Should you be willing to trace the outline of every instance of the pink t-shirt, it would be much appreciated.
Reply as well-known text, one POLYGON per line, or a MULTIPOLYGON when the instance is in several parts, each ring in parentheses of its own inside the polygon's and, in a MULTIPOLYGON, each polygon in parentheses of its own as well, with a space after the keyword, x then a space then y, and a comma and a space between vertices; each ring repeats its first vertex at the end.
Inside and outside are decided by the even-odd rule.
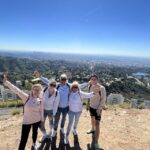
POLYGON ((3 84, 6 86, 13 92, 19 96, 22 100, 25 104, 26 103, 24 107, 23 123, 24 124, 32 124, 37 122, 42 121, 44 120, 43 107, 43 95, 41 98, 37 98, 33 97, 30 95, 29 95, 12 84, 8 81, 7 81, 3 84), (28 102, 27 100, 28 98, 29 98, 28 102), (27 101, 27 103, 25 102, 27 101))

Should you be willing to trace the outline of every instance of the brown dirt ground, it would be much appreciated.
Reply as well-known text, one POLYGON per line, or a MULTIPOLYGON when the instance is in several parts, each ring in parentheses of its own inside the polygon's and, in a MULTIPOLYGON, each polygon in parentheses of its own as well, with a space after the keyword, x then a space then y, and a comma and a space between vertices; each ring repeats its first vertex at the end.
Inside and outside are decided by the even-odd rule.
MULTIPOLYGON (((110 109, 103 111, 101 125, 101 137, 99 141, 99 142, 101 146, 104 150, 150 150, 150 110, 146 110, 128 109, 116 108, 118 109, 110 109)), ((18 116, 13 116, 8 119, 4 120, 0 120, 0 150, 17 150, 21 133, 21 131, 22 115, 16 115, 18 116)), ((78 127, 78 135, 80 146, 83 150, 87 150, 87 144, 92 142, 91 141, 91 136, 86 134, 86 132, 90 127, 90 117, 88 113, 84 110, 81 116, 78 127)), ((26 147, 26 150, 30 150, 30 149, 32 142, 31 137, 31 133, 26 147)), ((70 134, 70 145, 73 146, 74 144, 73 140, 73 136, 74 135, 70 134)), ((59 132, 58 134, 57 143, 57 147, 59 144, 59 132)), ((39 134, 38 139, 42 136, 39 130, 39 134)), ((47 129, 48 127, 48 120, 47 122, 47 129)))

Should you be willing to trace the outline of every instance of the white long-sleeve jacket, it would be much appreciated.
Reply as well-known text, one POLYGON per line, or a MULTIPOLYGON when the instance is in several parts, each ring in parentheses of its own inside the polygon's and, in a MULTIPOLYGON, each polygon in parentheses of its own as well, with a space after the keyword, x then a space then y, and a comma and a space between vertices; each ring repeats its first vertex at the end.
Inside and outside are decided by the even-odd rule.
POLYGON ((81 112, 82 110, 82 100, 83 98, 88 99, 94 96, 94 93, 93 92, 89 93, 87 93, 82 91, 79 91, 75 92, 71 92, 69 99, 69 110, 73 112, 81 112))
POLYGON ((44 109, 47 110, 53 110, 53 113, 54 117, 57 111, 60 99, 60 96, 59 91, 57 91, 56 88, 54 92, 49 98, 49 93, 48 88, 44 93, 44 109), (57 92, 57 93, 56 95, 56 90, 57 92))

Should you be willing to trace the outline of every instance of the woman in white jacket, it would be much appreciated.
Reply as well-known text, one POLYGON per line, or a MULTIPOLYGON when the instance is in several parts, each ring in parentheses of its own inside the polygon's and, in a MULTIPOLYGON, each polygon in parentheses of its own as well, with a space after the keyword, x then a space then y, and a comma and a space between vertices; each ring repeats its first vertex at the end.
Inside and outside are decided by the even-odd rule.
POLYGON ((50 138, 52 137, 53 120, 54 116, 55 117, 58 107, 60 99, 60 95, 58 90, 57 92, 56 86, 56 82, 55 80, 51 80, 51 82, 48 87, 47 86, 44 90, 44 96, 43 94, 44 98, 43 97, 44 101, 43 100, 44 107, 44 122, 42 122, 40 126, 40 130, 41 130, 43 135, 42 138, 40 142, 44 142, 44 141, 47 137, 50 138), (50 130, 48 136, 46 133, 45 125, 45 121, 48 116, 49 122, 49 126, 50 130))
POLYGON ((74 123, 73 132, 74 135, 77 135, 77 131, 76 131, 80 116, 82 112, 82 99, 85 98, 87 99, 93 97, 94 95, 94 93, 93 92, 89 93, 86 93, 80 90, 78 82, 76 82, 76 81, 72 83, 70 96, 69 99, 69 121, 66 134, 65 143, 66 144, 68 144, 69 141, 68 140, 69 135, 72 125, 74 119, 75 119, 74 123))

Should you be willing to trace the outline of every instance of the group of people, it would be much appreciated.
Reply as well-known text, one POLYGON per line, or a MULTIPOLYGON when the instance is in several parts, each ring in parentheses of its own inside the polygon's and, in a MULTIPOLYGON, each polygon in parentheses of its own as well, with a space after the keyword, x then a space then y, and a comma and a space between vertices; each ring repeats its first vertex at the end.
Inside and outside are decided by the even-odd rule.
POLYGON ((11 83, 7 78, 7 74, 4 72, 3 84, 9 88, 9 89, 20 97, 24 103, 23 119, 22 128, 21 138, 18 150, 24 150, 27 142, 30 130, 32 127, 32 138, 33 142, 32 149, 39 149, 36 143, 38 132, 38 128, 40 128, 42 135, 40 142, 44 142, 47 137, 51 139, 57 135, 57 130, 61 115, 60 132, 65 135, 65 144, 69 144, 69 134, 72 127, 74 121, 73 130, 73 134, 77 136, 77 126, 82 112, 82 108, 83 98, 88 100, 89 107, 88 108, 90 113, 91 119, 91 129, 87 131, 87 134, 94 133, 95 131, 95 146, 96 150, 98 150, 99 146, 98 142, 100 131, 100 122, 101 118, 102 110, 105 104, 106 98, 106 94, 105 87, 98 83, 98 79, 97 75, 93 74, 90 78, 88 83, 79 84, 76 80, 72 84, 68 83, 66 74, 62 74, 60 77, 60 82, 58 83, 53 79, 49 80, 41 75, 38 71, 34 72, 34 76, 43 82, 47 86, 44 88, 39 84, 34 84, 29 95, 11 83), (48 116, 49 122, 49 132, 46 132, 45 121, 48 116), (64 130, 65 122, 68 114, 68 123, 67 127, 66 132, 64 130), (83 92, 81 89, 87 86, 88 88, 88 92, 83 92))

